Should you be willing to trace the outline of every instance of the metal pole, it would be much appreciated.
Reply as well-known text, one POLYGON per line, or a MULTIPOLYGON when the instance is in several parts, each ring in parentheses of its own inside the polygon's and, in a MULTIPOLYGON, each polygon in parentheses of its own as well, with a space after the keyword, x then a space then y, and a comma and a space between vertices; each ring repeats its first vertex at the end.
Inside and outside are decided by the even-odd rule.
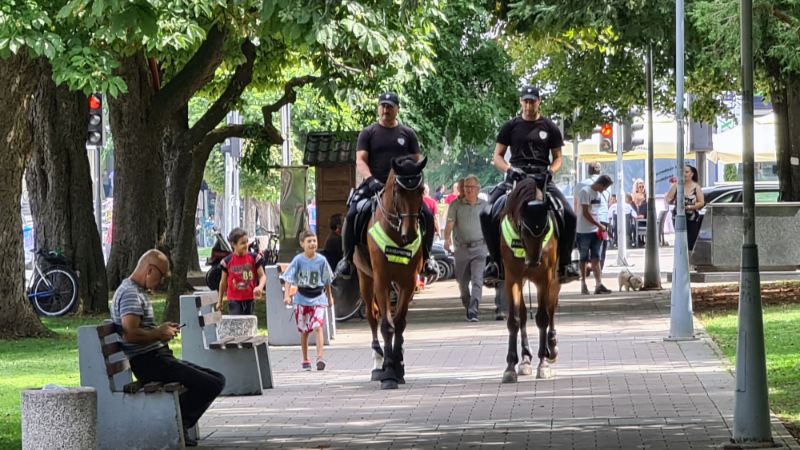
POLYGON ((624 177, 624 173, 621 131, 621 124, 615 123, 615 127, 614 135, 617 136, 617 183, 617 229, 616 233, 617 239, 617 260, 616 265, 622 267, 630 266, 626 260, 627 244, 627 219, 624 206, 625 202, 624 177))
POLYGON ((284 166, 290 166, 292 163, 291 147, 290 142, 291 116, 290 104, 286 104, 280 108, 281 120, 280 124, 281 128, 281 133, 284 140, 282 146, 282 162, 284 166))
POLYGON ((685 210, 683 169, 684 171, 684 103, 684 0, 676 0, 676 111, 677 133, 676 169, 678 179, 676 197, 676 208, 674 262, 671 296, 671 315, 670 334, 667 340, 694 340, 691 291, 689 275, 687 230, 685 210))
POLYGON ((655 187, 653 120, 653 51, 651 43, 648 47, 646 63, 646 83, 648 114, 647 126, 648 130, 648 152, 646 172, 648 197, 647 202, 647 217, 645 263, 645 268, 643 288, 648 290, 661 289, 660 266, 659 260, 658 223, 656 212, 655 187))
MULTIPOLYGON (((583 172, 579 170, 579 165, 578 161, 580 136, 574 132, 572 137, 573 143, 573 168, 574 176, 572 184, 572 193, 574 199, 577 199, 578 193, 579 178, 583 172)), ((573 115, 573 126, 577 124, 577 120, 580 108, 575 108, 573 115)), ((579 214, 577 210, 574 213, 579 214)))
POLYGON ((740 0, 741 28, 741 54, 743 154, 743 238, 740 281, 739 316, 736 362, 736 380, 733 440, 737 443, 772 443, 770 420, 760 286, 759 261, 755 235, 753 109, 752 6, 752 0, 740 0))
POLYGON ((95 218, 98 231, 102 243, 103 232, 102 234, 102 192, 101 188, 102 184, 101 175, 101 148, 98 146, 93 146, 92 158, 94 163, 94 182, 95 218))

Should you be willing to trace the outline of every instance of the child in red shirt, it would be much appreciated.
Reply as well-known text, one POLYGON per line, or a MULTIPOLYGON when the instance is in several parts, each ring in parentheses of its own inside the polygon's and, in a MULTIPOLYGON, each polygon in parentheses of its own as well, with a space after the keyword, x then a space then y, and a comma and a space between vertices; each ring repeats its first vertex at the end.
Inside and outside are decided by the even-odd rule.
POLYGON ((219 287, 219 298, 216 309, 220 311, 227 291, 228 305, 228 313, 232 315, 255 315, 255 298, 261 298, 264 294, 264 290, 266 282, 262 259, 258 254, 248 252, 248 235, 242 228, 235 228, 229 233, 228 240, 233 248, 233 252, 221 261, 222 275, 219 287))

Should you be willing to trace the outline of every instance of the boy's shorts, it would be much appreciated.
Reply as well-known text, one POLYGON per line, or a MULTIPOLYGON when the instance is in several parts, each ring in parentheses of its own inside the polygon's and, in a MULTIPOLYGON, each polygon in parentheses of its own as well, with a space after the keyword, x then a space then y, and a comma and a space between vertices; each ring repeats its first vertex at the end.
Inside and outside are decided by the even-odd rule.
POLYGON ((580 262, 587 262, 591 260, 599 260, 602 246, 602 242, 594 231, 590 233, 577 233, 576 240, 577 247, 580 253, 580 262))
POLYGON ((298 331, 307 334, 313 332, 315 328, 321 327, 324 325, 325 311, 325 306, 318 305, 316 306, 296 305, 294 313, 298 331))
POLYGON ((231 315, 255 315, 255 300, 228 300, 228 313, 231 315))

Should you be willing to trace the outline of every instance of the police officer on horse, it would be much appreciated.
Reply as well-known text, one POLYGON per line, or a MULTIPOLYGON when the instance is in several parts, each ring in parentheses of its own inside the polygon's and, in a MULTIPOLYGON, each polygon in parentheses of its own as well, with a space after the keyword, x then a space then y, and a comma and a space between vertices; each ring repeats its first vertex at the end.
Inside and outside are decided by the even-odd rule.
MULTIPOLYGON (((394 92, 385 92, 379 97, 378 122, 363 129, 357 138, 356 171, 364 180, 353 193, 349 201, 349 207, 342 235, 343 256, 336 268, 336 276, 347 280, 353 275, 352 258, 356 243, 360 237, 356 234, 361 230, 356 230, 356 217, 367 201, 380 192, 383 188, 389 175, 392 160, 400 156, 420 154, 418 139, 414 130, 401 124, 397 119, 400 108, 400 99, 394 92)), ((427 275, 437 274, 436 264, 430 257, 434 234, 434 218, 430 210, 423 204, 421 213, 423 232, 423 256, 424 260, 423 273, 427 275)), ((362 209, 367 214, 369 209, 362 209)))
POLYGON ((562 154, 563 138, 560 131, 553 121, 540 115, 540 102, 539 90, 531 86, 524 86, 520 91, 520 103, 522 114, 505 123, 498 134, 493 159, 494 166, 505 174, 505 179, 490 192, 488 204, 481 214, 481 224, 489 255, 484 276, 485 284, 492 285, 504 279, 503 267, 500 252, 500 206, 492 207, 513 187, 513 182, 521 180, 530 174, 547 174, 546 190, 548 195, 558 200, 554 205, 559 221, 559 279, 562 284, 579 279, 579 273, 572 263, 571 254, 574 244, 576 229, 576 217, 571 207, 553 181, 551 176, 562 167, 562 154), (506 150, 511 149, 510 165, 505 159, 506 150))

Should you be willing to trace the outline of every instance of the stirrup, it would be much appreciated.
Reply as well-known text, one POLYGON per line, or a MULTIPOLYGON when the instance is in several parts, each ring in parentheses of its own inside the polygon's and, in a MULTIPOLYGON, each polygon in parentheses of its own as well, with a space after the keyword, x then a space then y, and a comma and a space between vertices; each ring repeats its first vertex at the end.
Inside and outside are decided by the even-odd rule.
POLYGON ((348 280, 352 277, 352 263, 345 258, 342 258, 337 265, 335 271, 335 277, 339 278, 339 277, 343 279, 348 280))
POLYGON ((559 284, 565 284, 580 279, 580 274, 576 269, 573 264, 569 264, 559 269, 559 284))
POLYGON ((504 277, 499 265, 495 262, 491 262, 486 265, 484 272, 484 286, 489 287, 496 287, 497 284, 503 281, 504 277))

